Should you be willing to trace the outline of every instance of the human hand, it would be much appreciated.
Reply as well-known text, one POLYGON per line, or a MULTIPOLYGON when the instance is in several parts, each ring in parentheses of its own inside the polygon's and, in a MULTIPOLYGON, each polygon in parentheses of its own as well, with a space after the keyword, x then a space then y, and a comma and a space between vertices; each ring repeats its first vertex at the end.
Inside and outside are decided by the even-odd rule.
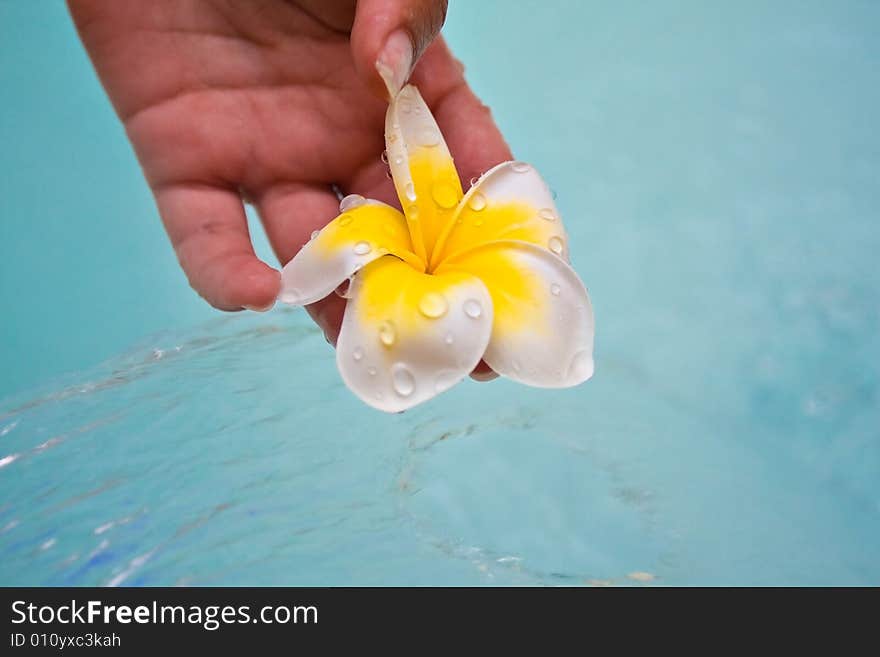
MULTIPOLYGON (((413 61, 418 60, 410 79, 417 86, 437 119, 464 182, 512 156, 489 112, 468 87, 460 64, 437 35, 445 17, 445 0, 255 0, 240 2, 229 0, 156 0, 146 4, 136 0, 67 0, 79 33, 135 149, 166 229, 191 286, 212 305, 221 310, 269 309, 280 289, 280 272, 255 257, 242 201, 253 202, 280 263, 287 263, 314 232, 338 214, 338 199, 332 186, 399 206, 385 163, 381 162, 387 90, 379 71, 398 89, 406 80, 413 61)), ((333 295, 307 308, 330 342, 336 342, 345 301, 333 295)))

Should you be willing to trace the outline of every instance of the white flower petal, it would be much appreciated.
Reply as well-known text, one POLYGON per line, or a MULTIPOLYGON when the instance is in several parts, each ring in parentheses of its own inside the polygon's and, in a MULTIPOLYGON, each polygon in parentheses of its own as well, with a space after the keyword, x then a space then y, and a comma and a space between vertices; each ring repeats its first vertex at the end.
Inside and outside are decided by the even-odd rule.
POLYGON ((337 346, 337 364, 345 384, 368 405, 386 412, 397 412, 410 408, 439 394, 467 376, 479 362, 487 346, 492 328, 492 305, 489 293, 479 279, 459 271, 435 276, 418 272, 396 258, 386 257, 367 265, 353 282, 337 346))
POLYGON ((568 255, 568 242, 566 233, 549 188, 534 168, 524 162, 504 162, 486 172, 465 195, 432 253, 432 266, 437 266, 446 258, 491 241, 512 240, 528 242, 548 250, 567 261, 568 255))
POLYGON ((412 252, 412 246, 402 213, 394 208, 376 201, 367 201, 345 211, 326 226, 282 269, 282 283, 279 300, 285 303, 297 305, 306 305, 322 299, 331 293, 344 281, 367 264, 389 253, 409 262, 415 267, 423 267, 422 263, 412 252))
POLYGON ((487 244, 446 260, 436 270, 438 274, 465 272, 480 278, 489 290, 492 297, 494 316, 492 336, 483 359, 494 371, 513 380, 533 386, 553 388, 574 386, 590 378, 593 373, 594 320, 591 304, 586 288, 570 266, 547 250, 526 242, 504 241, 487 244))

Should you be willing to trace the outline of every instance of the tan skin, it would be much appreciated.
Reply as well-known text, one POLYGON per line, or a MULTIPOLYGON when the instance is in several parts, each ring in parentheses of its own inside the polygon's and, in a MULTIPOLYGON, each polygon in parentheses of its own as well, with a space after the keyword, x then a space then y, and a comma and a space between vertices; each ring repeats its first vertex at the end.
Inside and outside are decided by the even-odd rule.
MULTIPOLYGON (((338 214, 338 200, 331 186, 400 206, 382 160, 385 101, 381 82, 372 65, 381 46, 381 32, 366 21, 382 21, 384 6, 376 16, 356 17, 365 25, 348 36, 354 13, 353 2, 294 2, 286 0, 152 0, 69 0, 70 8, 82 39, 129 136, 157 202, 162 220, 191 286, 213 306, 226 311, 270 308, 280 288, 279 272, 254 256, 244 212, 243 198, 255 205, 279 262, 287 263, 315 231, 338 214)), ((464 182, 512 156, 489 113, 466 84, 461 67, 440 37, 427 46, 411 76, 436 116, 464 182)), ((330 342, 336 342, 345 301, 333 295, 307 308, 330 342)), ((492 373, 481 363, 474 378, 488 378, 492 373)))

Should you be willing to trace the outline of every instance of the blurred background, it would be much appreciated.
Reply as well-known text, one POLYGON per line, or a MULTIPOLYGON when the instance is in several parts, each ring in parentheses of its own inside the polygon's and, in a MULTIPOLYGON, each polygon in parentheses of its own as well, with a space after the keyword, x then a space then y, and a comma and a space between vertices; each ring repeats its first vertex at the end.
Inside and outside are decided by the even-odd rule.
MULTIPOLYGON (((880 210, 880 4, 868 1, 688 2, 647 3, 452 1, 445 35, 520 158, 534 163, 554 189, 571 237, 572 261, 591 291, 597 320, 597 374, 575 390, 552 393, 499 382, 484 386, 468 383, 413 413, 388 418, 364 407, 339 383, 331 353, 300 312, 277 309, 265 316, 223 316, 196 297, 179 269, 129 145, 79 43, 63 2, 0 1, 0 198, 0 302, 0 584, 351 583, 879 584, 880 578, 880 210)), ((259 227, 252 225, 259 253, 274 262, 259 227)))

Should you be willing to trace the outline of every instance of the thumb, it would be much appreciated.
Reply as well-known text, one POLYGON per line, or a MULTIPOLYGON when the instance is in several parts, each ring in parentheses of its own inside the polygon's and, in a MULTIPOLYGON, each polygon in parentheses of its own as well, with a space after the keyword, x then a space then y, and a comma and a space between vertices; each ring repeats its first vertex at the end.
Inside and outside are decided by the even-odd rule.
POLYGON ((372 91, 381 97, 394 96, 405 84, 418 58, 440 31, 446 16, 447 0, 358 0, 354 22, 351 33, 351 43, 355 66, 359 74, 372 91))

